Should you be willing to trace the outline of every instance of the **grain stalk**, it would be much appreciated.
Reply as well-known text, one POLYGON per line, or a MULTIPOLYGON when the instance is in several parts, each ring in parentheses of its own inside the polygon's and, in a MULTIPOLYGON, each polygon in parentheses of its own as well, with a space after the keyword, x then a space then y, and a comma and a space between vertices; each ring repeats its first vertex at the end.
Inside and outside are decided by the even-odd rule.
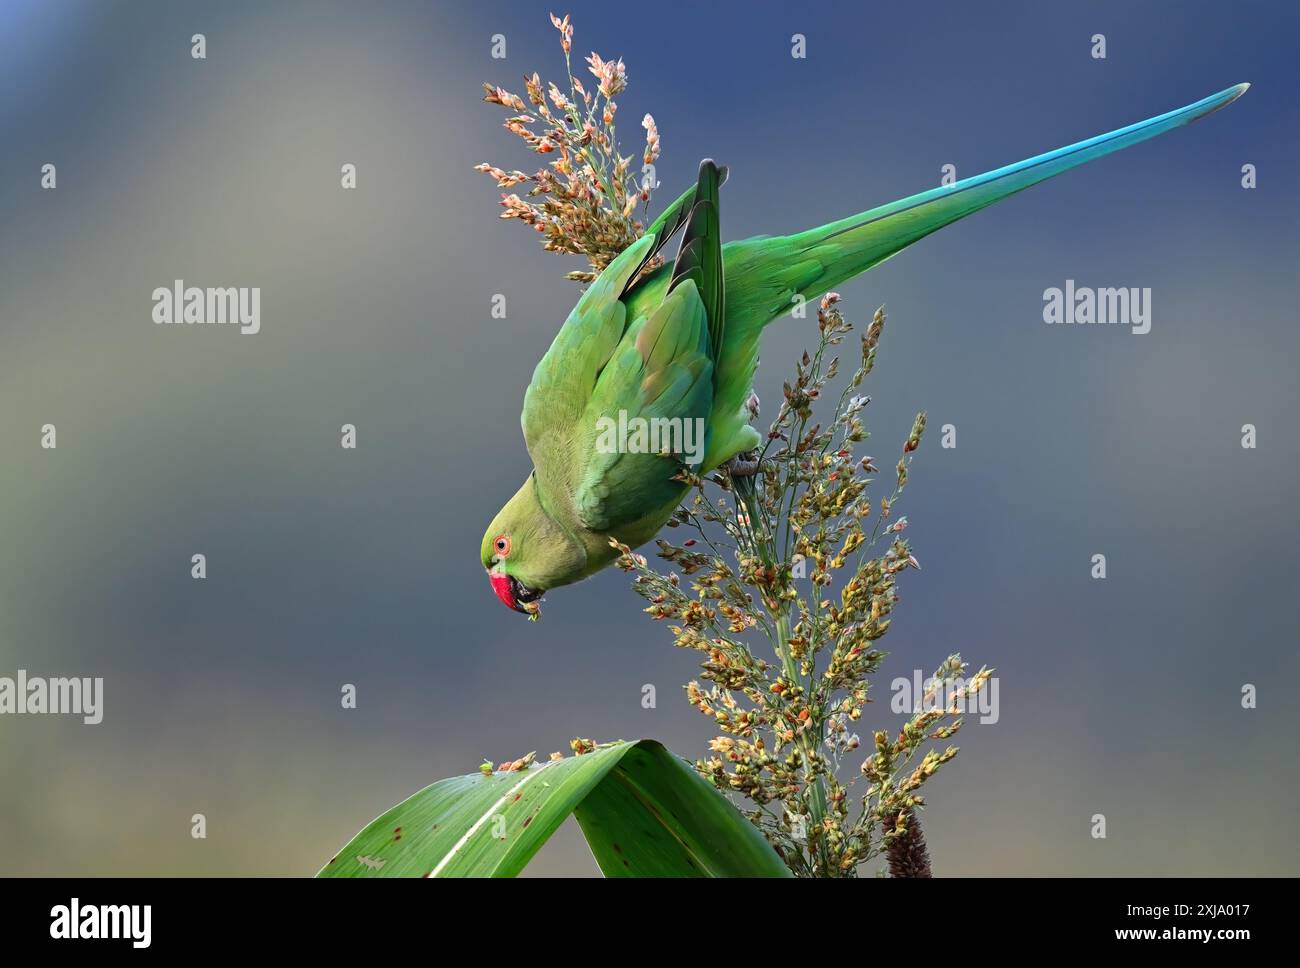
MULTIPOLYGON (((678 544, 658 540, 658 555, 675 569, 661 574, 633 549, 620 545, 620 566, 634 574, 633 588, 648 601, 647 614, 672 624, 675 645, 705 653, 701 678, 712 685, 687 684, 687 700, 722 730, 695 768, 721 791, 749 800, 747 814, 798 877, 847 877, 883 853, 893 876, 929 876, 930 864, 918 816, 925 803, 919 788, 958 752, 954 746, 934 747, 957 733, 968 698, 982 690, 991 673, 985 668, 966 681, 967 665, 956 654, 945 659, 900 731, 875 730, 871 752, 848 781, 841 778, 847 758, 861 743, 851 727, 862 719, 873 675, 886 655, 876 646, 890 626, 899 574, 920 567, 903 535, 908 519, 894 515, 927 421, 918 413, 890 477, 888 496, 872 500, 880 471, 872 457, 854 453, 869 436, 862 421, 869 398, 857 392, 873 368, 886 316, 878 309, 861 340, 860 361, 824 424, 815 415, 839 369, 837 349, 853 329, 840 312, 838 295, 830 292, 818 306, 818 347, 799 359, 752 476, 719 471, 704 479, 683 468, 680 475, 692 491, 669 525, 692 533, 678 544), (765 640, 776 662, 758 657, 753 641, 765 640)), ((750 412, 757 418, 758 401, 751 397, 750 412)))

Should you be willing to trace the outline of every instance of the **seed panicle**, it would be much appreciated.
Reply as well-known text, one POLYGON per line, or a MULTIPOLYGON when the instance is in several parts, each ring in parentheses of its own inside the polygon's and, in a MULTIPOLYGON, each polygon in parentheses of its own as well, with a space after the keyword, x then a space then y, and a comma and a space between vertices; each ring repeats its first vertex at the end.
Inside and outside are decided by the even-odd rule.
MULTIPOLYGON (((628 78, 623 60, 606 60, 593 51, 586 59, 587 70, 595 78, 595 91, 588 90, 574 73, 572 59, 573 24, 567 13, 562 19, 552 14, 550 20, 560 35, 567 76, 563 86, 543 81, 537 72, 523 78, 526 99, 492 83, 483 83, 485 101, 511 111, 502 126, 522 140, 529 150, 550 159, 534 172, 500 168, 485 162, 475 166, 505 190, 527 185, 524 194, 502 191, 500 219, 520 221, 541 235, 544 250, 586 257, 590 268, 567 272, 566 278, 583 283, 593 282, 615 257, 644 234, 654 184, 653 167, 661 154, 660 132, 653 116, 647 113, 640 122, 646 137, 641 156, 646 175, 633 168, 635 155, 621 155, 615 126, 619 97, 627 90, 628 78)), ((643 275, 661 266, 664 260, 656 255, 642 270, 643 275)))
POLYGON ((863 744, 856 728, 871 700, 871 680, 888 654, 877 647, 891 626, 900 575, 920 566, 905 536, 908 519, 893 515, 924 432, 927 416, 918 413, 908 434, 887 495, 872 498, 880 473, 872 458, 854 452, 868 437, 863 420, 870 398, 856 392, 873 369, 886 318, 878 309, 864 337, 860 362, 825 420, 816 417, 840 365, 834 350, 851 331, 837 293, 828 293, 818 305, 818 347, 798 359, 753 477, 682 475, 690 494, 668 524, 691 533, 684 541, 657 540, 657 557, 674 569, 660 573, 638 551, 611 541, 652 619, 668 623, 675 645, 702 653, 700 680, 686 684, 686 699, 718 731, 695 769, 721 791, 750 802, 747 814, 797 877, 849 877, 880 856, 893 876, 930 876, 930 862, 919 819, 923 785, 958 752, 944 743, 961 728, 961 701, 984 688, 992 672, 985 668, 966 681, 967 664, 956 654, 945 659, 901 729, 872 731, 855 775, 846 766, 863 744), (776 661, 759 657, 760 642, 776 661), (949 704, 933 702, 941 688, 949 704))

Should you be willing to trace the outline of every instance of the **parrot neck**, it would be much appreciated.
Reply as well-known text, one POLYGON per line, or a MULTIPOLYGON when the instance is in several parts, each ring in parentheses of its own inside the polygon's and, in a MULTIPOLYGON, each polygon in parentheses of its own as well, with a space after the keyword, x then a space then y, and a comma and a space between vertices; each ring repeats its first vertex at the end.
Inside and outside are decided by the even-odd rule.
POLYGON ((528 505, 532 510, 534 536, 532 540, 538 540, 544 546, 546 563, 538 577, 545 588, 552 588, 584 578, 594 570, 590 567, 588 546, 575 532, 563 513, 548 497, 535 470, 524 482, 514 500, 528 505))

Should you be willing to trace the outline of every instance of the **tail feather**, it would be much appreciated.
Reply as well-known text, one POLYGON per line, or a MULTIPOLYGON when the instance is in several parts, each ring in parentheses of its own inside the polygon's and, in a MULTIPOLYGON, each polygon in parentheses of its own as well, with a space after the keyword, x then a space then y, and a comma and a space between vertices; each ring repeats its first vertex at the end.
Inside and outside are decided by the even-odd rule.
MULTIPOLYGON (((700 184, 687 188, 648 228, 643 235, 655 238, 640 265, 629 279, 619 298, 624 298, 643 281, 640 272, 641 268, 663 249, 666 244, 691 217, 694 211, 700 184)), ((705 159, 710 167, 710 182, 715 204, 717 192, 728 176, 728 169, 724 166, 715 166, 711 160, 705 159)))
POLYGON ((725 303, 721 233, 719 217, 719 188, 725 177, 725 168, 720 168, 710 159, 704 159, 700 165, 698 182, 678 254, 674 264, 668 289, 670 293, 683 279, 694 279, 705 307, 710 339, 710 359, 717 360, 721 354, 725 324, 725 303))
MULTIPOLYGON (((1180 109, 946 186, 930 190, 781 240, 780 260, 806 266, 806 278, 797 281, 795 289, 808 300, 863 272, 933 232, 989 205, 1060 173, 1207 116, 1242 96, 1250 85, 1242 83, 1180 109)), ((788 301, 779 311, 789 310, 788 301)))

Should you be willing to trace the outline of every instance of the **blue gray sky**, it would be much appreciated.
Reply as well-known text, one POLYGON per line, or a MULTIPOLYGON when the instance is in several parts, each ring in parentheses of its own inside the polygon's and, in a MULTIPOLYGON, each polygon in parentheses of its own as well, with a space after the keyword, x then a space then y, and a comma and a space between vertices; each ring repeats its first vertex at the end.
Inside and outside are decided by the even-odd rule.
MULTIPOLYGON (((700 755, 711 733, 678 692, 696 670, 613 571, 551 596, 542 622, 529 625, 493 599, 476 555, 484 526, 529 470, 517 423, 524 385, 579 290, 561 276, 579 263, 541 251, 532 234, 496 219, 496 189, 473 164, 529 165, 478 85, 564 71, 546 5, 79 3, 59 1, 0 8, 0 586, 0 672, 104 677, 104 723, 93 727, 62 717, 0 717, 0 873, 310 874, 371 817, 432 780, 579 736, 660 738, 682 755, 700 755), (262 288, 262 332, 154 326, 150 293, 174 281, 262 288), (358 709, 340 709, 340 684, 357 684, 358 709), (357 164, 358 189, 340 190, 341 164, 357 164), (341 424, 358 426, 358 449, 339 448, 341 424), (189 578, 194 552, 208 556, 207 580, 189 578), (192 814, 208 817, 208 839, 190 838, 192 814), (190 58, 190 36, 205 33, 207 60, 190 58), (38 446, 45 423, 57 425, 57 450, 38 446), (40 189, 45 163, 57 164, 57 189, 40 189), (490 318, 494 293, 508 297, 507 319, 490 318), (641 708, 643 684, 657 685, 658 708, 641 708), (507 60, 488 55, 496 33, 507 36, 507 60)), ((629 70, 623 129, 651 111, 662 130, 661 203, 689 183, 702 156, 731 166, 721 213, 727 237, 796 231, 935 186, 946 163, 965 177, 1180 106, 1243 80, 1252 91, 1216 116, 1044 184, 941 232, 841 289, 850 319, 890 314, 871 393, 872 449, 891 455, 922 408, 932 431, 916 458, 904 508, 923 571, 906 576, 884 678, 932 669, 951 650, 999 670, 1000 721, 961 733, 962 754, 934 782, 924 820, 938 872, 957 874, 1297 874, 1295 724, 1287 703, 1298 672, 1290 597, 1297 548, 1296 309, 1297 9, 1285 3, 1008 4, 574 5, 575 52, 623 57, 629 70), (1152 331, 1044 325, 1042 294, 1066 282, 1152 289, 1152 331), (938 427, 956 426, 958 447, 940 449, 938 427), (1258 709, 1240 708, 1244 683, 1258 687, 1258 709), (1107 580, 1089 577, 1095 553, 1107 555, 1107 580), (807 58, 790 58, 792 34, 807 36, 807 58), (1244 423, 1257 426, 1258 448, 1241 449, 1244 423), (1107 815, 1107 839, 1089 836, 1095 813, 1107 815), (1258 188, 1242 189, 1242 165, 1256 165, 1258 188), (1106 35, 1107 58, 1089 56, 1095 33, 1106 35)), ((768 330, 757 388, 770 413, 813 324, 785 320, 768 330)), ((535 860, 534 873, 596 873, 579 836, 568 828, 535 860)), ((867 727, 894 722, 883 702, 867 727)))

